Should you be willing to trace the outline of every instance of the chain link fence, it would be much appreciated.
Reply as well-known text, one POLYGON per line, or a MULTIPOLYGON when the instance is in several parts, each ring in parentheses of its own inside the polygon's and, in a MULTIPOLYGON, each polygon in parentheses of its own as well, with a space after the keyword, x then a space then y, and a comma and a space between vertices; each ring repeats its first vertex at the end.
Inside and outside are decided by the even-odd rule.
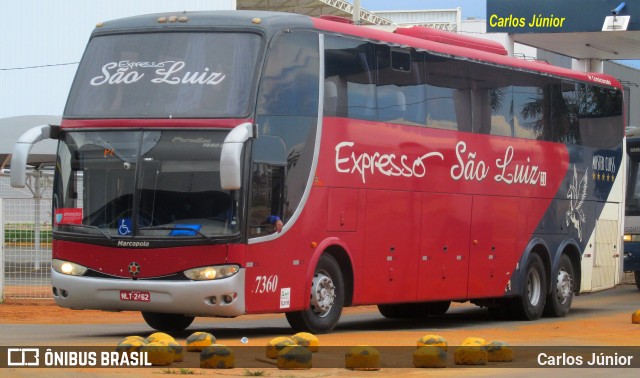
POLYGON ((51 257, 51 234, 52 204, 51 177, 29 178, 28 187, 23 189, 10 188, 9 177, 0 176, 0 239, 2 250, 0 267, 3 274, 0 274, 0 299, 47 299, 52 298, 50 277, 51 257))

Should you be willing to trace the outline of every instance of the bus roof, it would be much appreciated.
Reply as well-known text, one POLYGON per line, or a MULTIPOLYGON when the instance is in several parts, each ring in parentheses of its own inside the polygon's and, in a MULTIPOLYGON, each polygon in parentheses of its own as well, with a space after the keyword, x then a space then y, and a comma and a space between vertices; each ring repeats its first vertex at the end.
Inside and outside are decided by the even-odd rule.
POLYGON ((227 11, 207 11, 189 12, 185 11, 148 14, 112 20, 98 24, 92 34, 112 33, 132 31, 153 31, 183 29, 209 29, 213 27, 220 28, 253 28, 257 30, 264 30, 268 35, 286 28, 313 28, 312 18, 304 15, 290 13, 246 10, 229 10, 227 11))
POLYGON ((371 28, 356 26, 345 23, 335 22, 323 19, 314 19, 314 26, 318 29, 380 41, 403 46, 407 46, 441 55, 504 66, 519 70, 527 71, 556 76, 569 78, 586 82, 618 88, 622 88, 619 82, 613 77, 605 74, 582 72, 555 66, 542 62, 519 59, 478 49, 447 44, 431 40, 423 39, 401 34, 384 31, 371 28))
POLYGON ((172 12, 143 15, 114 20, 98 24, 92 35, 133 31, 150 31, 190 29, 209 29, 213 26, 221 28, 247 28, 263 31, 268 37, 285 28, 298 29, 315 29, 363 38, 399 46, 406 46, 449 57, 509 67, 513 69, 567 78, 600 85, 622 88, 619 82, 609 75, 576 71, 540 62, 519 59, 488 51, 482 48, 473 48, 443 43, 447 38, 437 41, 425 39, 405 34, 419 35, 421 33, 394 33, 324 18, 314 18, 309 16, 291 13, 247 10, 233 10, 229 11, 172 12))

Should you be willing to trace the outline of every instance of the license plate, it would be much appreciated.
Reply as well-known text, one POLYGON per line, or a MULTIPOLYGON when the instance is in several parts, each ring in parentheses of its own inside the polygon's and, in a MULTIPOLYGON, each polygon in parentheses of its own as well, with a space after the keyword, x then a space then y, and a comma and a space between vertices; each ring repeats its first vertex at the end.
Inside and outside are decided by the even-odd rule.
POLYGON ((132 301, 149 302, 150 300, 150 292, 144 291, 143 291, 120 290, 120 300, 123 301, 132 301))

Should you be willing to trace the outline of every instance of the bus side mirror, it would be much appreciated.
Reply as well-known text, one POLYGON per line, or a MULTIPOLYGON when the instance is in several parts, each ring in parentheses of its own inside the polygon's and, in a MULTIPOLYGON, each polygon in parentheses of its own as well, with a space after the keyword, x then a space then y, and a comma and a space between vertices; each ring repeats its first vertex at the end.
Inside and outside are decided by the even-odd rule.
POLYGON ((242 159, 242 152, 245 142, 254 136, 253 123, 245 122, 232 129, 225 139, 222 146, 220 162, 220 177, 222 190, 236 190, 241 188, 242 179, 241 175, 242 159))
POLYGON ((14 145, 13 153, 11 159, 10 168, 10 186, 17 188, 24 188, 26 181, 26 173, 28 158, 30 152, 34 144, 46 139, 57 139, 59 135, 59 126, 47 124, 35 127, 22 134, 14 145))

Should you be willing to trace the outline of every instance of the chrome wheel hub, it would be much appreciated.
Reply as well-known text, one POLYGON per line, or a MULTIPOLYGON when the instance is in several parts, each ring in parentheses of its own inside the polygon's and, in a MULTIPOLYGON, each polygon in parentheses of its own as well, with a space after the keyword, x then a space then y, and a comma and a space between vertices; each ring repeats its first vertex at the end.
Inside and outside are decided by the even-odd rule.
POLYGON ((330 311, 333 305, 336 296, 335 291, 335 287, 331 278, 323 273, 317 273, 312 281, 311 296, 311 309, 317 316, 322 317, 326 316, 330 311))
POLYGON ((572 278, 570 274, 563 270, 560 270, 557 277, 556 288, 556 295, 558 299, 559 303, 564 304, 571 297, 572 293, 572 278))
POLYGON ((532 270, 528 278, 527 283, 527 294, 529 302, 532 306, 537 306, 541 298, 541 282, 540 273, 536 270, 532 270))

